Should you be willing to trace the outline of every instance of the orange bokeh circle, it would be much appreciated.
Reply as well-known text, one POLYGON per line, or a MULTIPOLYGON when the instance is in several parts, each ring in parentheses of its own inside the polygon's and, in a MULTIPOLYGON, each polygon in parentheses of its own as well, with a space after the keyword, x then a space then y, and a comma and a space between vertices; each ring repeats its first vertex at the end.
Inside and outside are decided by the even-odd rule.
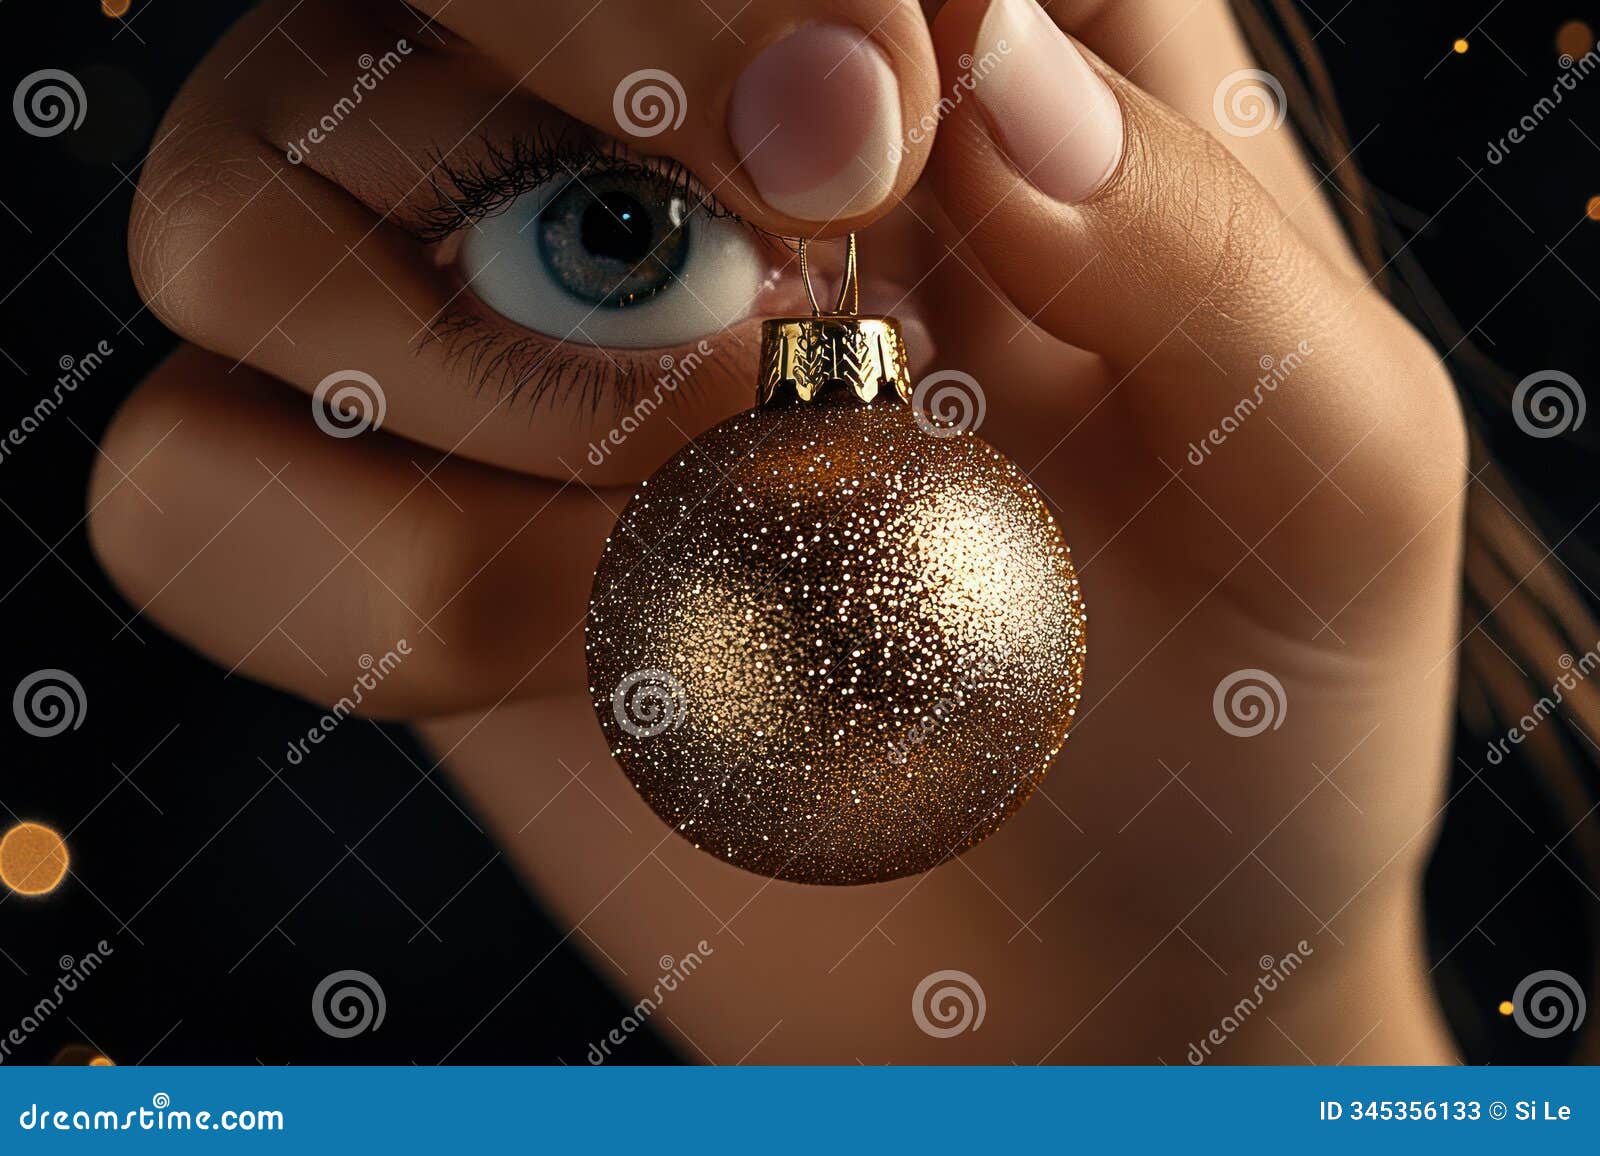
POLYGON ((23 895, 41 895, 53 891, 66 875, 70 863, 65 841, 54 829, 39 823, 23 822, 11 827, 0 840, 0 882, 14 892, 23 895))

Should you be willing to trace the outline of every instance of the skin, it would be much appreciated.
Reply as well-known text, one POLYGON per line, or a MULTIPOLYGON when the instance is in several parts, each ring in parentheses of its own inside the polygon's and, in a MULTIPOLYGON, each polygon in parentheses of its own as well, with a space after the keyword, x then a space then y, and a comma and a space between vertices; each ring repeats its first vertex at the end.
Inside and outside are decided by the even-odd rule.
MULTIPOLYGON (((1443 796, 1457 645, 1465 439, 1453 389, 1433 352, 1366 283, 1288 130, 1241 138, 1217 130, 1210 103, 1220 76, 1251 64, 1221 3, 1055 3, 1051 14, 1103 67, 1124 114, 1128 146, 1112 181, 1084 205, 1058 205, 1018 178, 974 101, 964 102, 904 158, 893 196, 860 218, 800 222, 768 210, 739 165, 723 125, 734 79, 760 48, 810 18, 867 28, 898 76, 905 124, 930 111, 971 46, 986 0, 926 6, 886 0, 758 0, 733 16, 730 36, 704 5, 426 2, 431 31, 396 4, 272 2, 254 11, 216 47, 176 100, 144 171, 129 234, 133 271, 148 304, 185 342, 128 401, 107 434, 89 498, 94 549, 135 607, 224 667, 327 704, 348 693, 358 661, 408 639, 413 653, 366 701, 378 717, 408 720, 544 904, 630 1004, 653 989, 660 964, 707 942, 706 964, 650 1020, 693 1060, 712 1062, 1182 1062, 1254 987, 1264 958, 1301 952, 1305 963, 1212 1051, 1210 1062, 1434 1063, 1454 1057, 1431 998, 1420 933, 1419 879, 1443 796), (820 889, 762 880, 698 852, 655 819, 608 756, 584 686, 582 625, 594 561, 627 494, 690 436, 750 404, 757 320, 802 301, 788 254, 747 320, 712 338, 719 355, 597 470, 583 456, 614 420, 572 401, 522 413, 415 336, 454 294, 445 246, 421 245, 402 229, 434 151, 567 115, 614 134, 610 95, 621 75, 648 66, 673 72, 688 94, 684 125, 634 145, 679 159, 749 222, 784 235, 861 236, 864 306, 895 307, 927 368, 960 367, 984 384, 987 438, 1030 472, 1070 537, 1092 619, 1086 699, 1070 743, 1040 792, 994 839, 929 875, 866 888, 820 889), (389 411, 381 430, 339 440, 317 431, 304 394, 346 365, 383 381, 389 411), (406 35, 418 48, 302 166, 286 165, 285 148, 348 89, 349 61, 406 35), (907 1005, 923 976, 950 967, 971 973, 987 995, 983 1029, 941 1039, 919 1031, 907 1005), (1244 667, 1270 670, 1286 690, 1282 725, 1248 740, 1224 732, 1211 712, 1218 681, 1244 667), (1306 341, 1316 353, 1198 468, 1185 455, 1252 388, 1261 359, 1306 341)), ((464 1042, 507 992, 464 996, 464 1042)))

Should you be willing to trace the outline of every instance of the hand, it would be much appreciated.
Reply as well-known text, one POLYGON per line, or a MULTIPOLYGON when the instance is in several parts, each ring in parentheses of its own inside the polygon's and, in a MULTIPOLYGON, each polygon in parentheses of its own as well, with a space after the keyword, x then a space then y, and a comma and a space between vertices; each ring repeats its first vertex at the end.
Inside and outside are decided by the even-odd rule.
MULTIPOLYGON (((510 6, 475 0, 425 4, 422 27, 400 5, 269 2, 240 21, 175 101, 145 169, 129 240, 135 275, 150 306, 187 341, 131 398, 107 435, 91 495, 94 546, 133 604, 223 666, 327 704, 348 697, 367 657, 407 651, 362 699, 363 713, 412 721, 544 901, 632 1000, 651 991, 660 956, 714 949, 656 1026, 712 1060, 1177 1061, 1252 988, 1261 959, 1306 948, 1303 975, 1216 1057, 1322 1060, 1421 1062, 1446 1055, 1420 965, 1416 891, 1448 748, 1465 449, 1454 394, 1434 355, 1367 284, 1286 130, 1234 138, 1210 114, 1218 80, 1250 64, 1220 3, 1172 15, 1157 1, 1056 6, 1077 47, 1027 0, 951 0, 932 23, 899 0, 761 3, 716 20, 709 7, 621 1, 510 6), (1090 676, 1077 730, 1041 794, 989 843, 930 875, 873 888, 821 890, 762 881, 692 850, 648 813, 607 755, 583 685, 582 620, 599 547, 631 489, 691 435, 750 404, 756 321, 802 301, 789 258, 734 221, 707 215, 650 308, 563 311, 589 266, 560 269, 516 224, 576 173, 606 196, 713 198, 752 225, 786 235, 861 233, 864 308, 897 312, 927 365, 971 372, 989 395, 983 435, 1029 470, 1070 536, 1091 614, 1090 676), (945 967, 969 971, 988 993, 984 1031, 938 1040, 919 1031, 906 1005, 919 979, 945 967), (351 368, 379 383, 383 422, 352 438, 324 434, 305 395, 351 368), (631 134, 613 97, 642 68, 670 73, 685 117, 651 136, 631 134), (1212 712, 1216 688, 1238 671, 1267 671, 1277 728, 1243 739, 1212 712), (640 165, 620 171, 572 147, 576 120, 689 167, 698 187, 640 165), (618 442, 617 396, 660 378, 662 349, 693 373, 618 442), (832 52, 803 117, 768 93, 788 69, 808 76, 832 52), (408 44, 353 105, 350 61, 408 44), (862 30, 842 37, 810 25, 754 73, 745 66, 808 19, 862 30), (935 132, 912 130, 961 91, 935 132)), ((462 1017, 494 1014, 498 991, 462 1017)))

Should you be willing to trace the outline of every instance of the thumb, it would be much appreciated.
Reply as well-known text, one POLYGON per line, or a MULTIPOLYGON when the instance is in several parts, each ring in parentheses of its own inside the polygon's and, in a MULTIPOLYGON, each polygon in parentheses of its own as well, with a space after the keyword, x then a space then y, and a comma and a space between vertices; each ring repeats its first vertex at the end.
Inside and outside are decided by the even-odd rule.
POLYGON ((1056 338, 1102 356, 1113 371, 1044 458, 1057 452, 1089 418, 1153 457, 1198 502, 1200 524, 1219 535, 1208 556, 1228 559, 1271 538, 1269 579, 1344 597, 1372 578, 1368 557, 1392 557, 1460 493, 1465 454, 1455 396, 1433 353, 1377 293, 1341 273, 1300 235, 1257 181, 1218 141, 1084 52, 1031 0, 949 0, 932 29, 946 94, 929 169, 936 192, 957 233, 1019 310, 1056 338), (1357 529, 1365 554, 1343 548, 1357 529))
POLYGON ((935 38, 945 82, 963 98, 940 125, 932 170, 941 201, 958 229, 1023 313, 1057 337, 1100 354, 1117 366, 1167 376, 1162 370, 1237 372, 1312 335, 1297 326, 1321 305, 1343 306, 1353 291, 1295 232, 1260 185, 1220 143, 1080 49, 1033 0, 951 0, 935 22, 935 38))

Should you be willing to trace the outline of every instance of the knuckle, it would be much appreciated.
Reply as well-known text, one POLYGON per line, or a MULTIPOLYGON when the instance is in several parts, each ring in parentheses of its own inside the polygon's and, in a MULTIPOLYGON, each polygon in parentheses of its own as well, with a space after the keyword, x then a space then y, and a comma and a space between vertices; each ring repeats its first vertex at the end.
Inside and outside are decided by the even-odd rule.
POLYGON ((234 217, 256 196, 271 173, 258 161, 259 149, 225 113, 189 103, 178 114, 181 123, 166 132, 146 162, 130 218, 128 240, 129 264, 136 290, 151 312, 177 333, 205 345, 218 315, 221 296, 215 288, 238 277, 235 257, 227 243, 218 243, 234 217))
POLYGON ((1284 275, 1285 236, 1273 204, 1256 181, 1219 142, 1204 133, 1199 135, 1184 170, 1185 182, 1193 187, 1184 197, 1189 217, 1185 232, 1193 239, 1193 252, 1187 264, 1194 308, 1237 315, 1250 306, 1269 308, 1284 275))
POLYGON ((1151 101, 1139 101, 1128 121, 1124 178, 1118 191, 1121 272, 1161 294, 1181 318, 1195 314, 1220 324, 1236 324, 1240 316, 1265 317, 1281 310, 1286 279, 1295 276, 1293 238, 1264 189, 1219 141, 1151 101))
MULTIPOLYGON (((1212 296, 1226 303, 1261 294, 1265 285, 1273 280, 1283 252, 1282 226, 1255 180, 1229 157, 1213 160, 1215 203, 1212 209, 1216 222, 1217 245, 1206 282, 1212 296)), ((1221 145, 1213 143, 1215 150, 1223 151, 1221 145)))

